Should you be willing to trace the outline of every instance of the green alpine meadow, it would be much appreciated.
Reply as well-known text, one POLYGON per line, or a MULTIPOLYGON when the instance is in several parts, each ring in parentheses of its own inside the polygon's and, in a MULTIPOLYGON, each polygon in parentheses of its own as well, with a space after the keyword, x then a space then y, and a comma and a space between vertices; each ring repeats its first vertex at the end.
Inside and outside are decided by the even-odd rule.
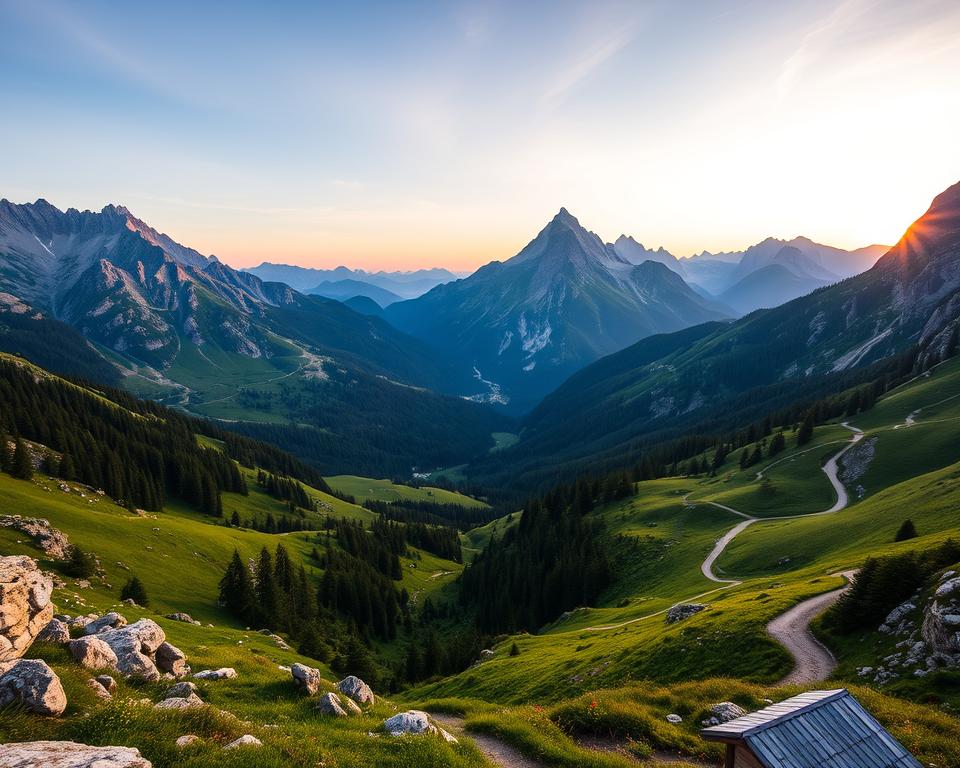
POLYGON ((880 0, 556 2, 165 3, 161 4, 0 0, 0 686, 0 768, 960 768, 960 143, 960 6, 880 0))

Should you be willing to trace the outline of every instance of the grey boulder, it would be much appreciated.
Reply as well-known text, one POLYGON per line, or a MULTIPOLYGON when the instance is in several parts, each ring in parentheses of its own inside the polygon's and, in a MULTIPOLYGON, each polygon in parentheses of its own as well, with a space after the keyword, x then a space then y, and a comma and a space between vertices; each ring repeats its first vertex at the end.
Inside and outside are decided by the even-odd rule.
POLYGON ((375 698, 371 688, 362 680, 355 676, 351 675, 338 682, 337 687, 339 691, 361 706, 371 706, 375 703, 375 698))
POLYGON ((62 714, 67 705, 67 699, 59 677, 44 661, 33 659, 23 659, 0 664, 0 707, 19 702, 28 711, 43 715, 54 716, 62 714))

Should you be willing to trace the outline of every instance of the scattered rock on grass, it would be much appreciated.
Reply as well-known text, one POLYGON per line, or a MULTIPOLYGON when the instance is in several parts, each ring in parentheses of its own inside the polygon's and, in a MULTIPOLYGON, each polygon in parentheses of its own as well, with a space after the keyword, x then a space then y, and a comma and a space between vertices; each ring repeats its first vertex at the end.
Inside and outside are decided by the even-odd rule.
POLYGON ((155 653, 155 659, 157 667, 162 671, 172 674, 176 677, 181 677, 190 673, 190 667, 187 661, 186 655, 178 648, 167 642, 163 642, 157 649, 155 653))
POLYGON ((184 697, 172 697, 164 699, 154 705, 155 709, 188 709, 205 705, 203 700, 193 692, 184 697))
POLYGON ((681 716, 675 713, 671 713, 666 716, 667 721, 673 724, 679 724, 683 722, 683 720, 681 716))
POLYGON ((667 623, 673 623, 684 620, 704 610, 706 606, 702 604, 678 604, 671 607, 667 612, 666 619, 667 623))
POLYGON ((62 714, 67 704, 66 696, 59 677, 44 661, 33 659, 22 659, 0 664, 0 706, 4 706, 17 702, 21 703, 28 711, 43 715, 54 716, 62 714))
POLYGON ((91 678, 87 680, 87 685, 98 698, 106 700, 113 699, 111 694, 97 679, 91 678))
POLYGON ((300 663, 294 663, 290 668, 291 674, 297 687, 303 690, 309 695, 314 695, 318 692, 322 680, 320 674, 319 670, 300 663))
POLYGON ((343 708, 341 698, 336 694, 331 692, 327 692, 320 698, 316 708, 318 712, 323 715, 339 717, 347 717, 347 711, 343 708))
POLYGON ((182 681, 177 683, 167 690, 164 695, 164 698, 184 698, 197 692, 197 686, 193 683, 189 681, 182 681))
POLYGON ((176 747, 183 748, 192 745, 200 741, 200 737, 193 734, 189 734, 179 737, 176 741, 176 747))
POLYGON ((440 735, 447 741, 451 743, 458 743, 456 738, 432 721, 427 713, 415 709, 398 714, 384 721, 383 727, 391 736, 398 737, 407 734, 413 735, 434 734, 440 735))
POLYGON ((350 698, 358 704, 362 706, 371 706, 375 703, 375 698, 371 688, 366 683, 356 676, 351 675, 340 681, 337 685, 338 690, 350 698))
POLYGON ((171 613, 165 616, 169 619, 199 626, 201 623, 198 621, 193 619, 189 614, 182 612, 171 613))
POLYGON ((116 682, 112 676, 103 674, 105 675, 100 675, 95 678, 97 682, 101 684, 108 692, 113 693, 117 686, 116 682))
POLYGON ((194 679, 214 680, 225 679, 232 679, 237 677, 237 673, 235 669, 231 668, 221 668, 214 670, 205 670, 193 674, 194 679))
POLYGON ((223 750, 231 750, 246 746, 262 746, 262 742, 255 737, 249 734, 246 734, 224 746, 223 750))

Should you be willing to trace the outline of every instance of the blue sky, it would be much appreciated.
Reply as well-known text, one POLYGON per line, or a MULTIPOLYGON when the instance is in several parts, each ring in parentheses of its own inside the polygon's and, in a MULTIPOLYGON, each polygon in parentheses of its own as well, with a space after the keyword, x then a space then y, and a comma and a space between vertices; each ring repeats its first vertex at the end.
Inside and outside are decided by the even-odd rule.
POLYGON ((44 197, 62 207, 98 208, 115 201, 179 240, 240 266, 269 261, 393 268, 443 265, 462 270, 515 254, 562 205, 609 241, 622 232, 681 254, 744 247, 765 237, 804 234, 842 247, 893 241, 939 190, 960 179, 960 86, 960 4, 952 1, 712 2, 223 4, 0 1, 0 141, 0 195, 19 202, 44 197))

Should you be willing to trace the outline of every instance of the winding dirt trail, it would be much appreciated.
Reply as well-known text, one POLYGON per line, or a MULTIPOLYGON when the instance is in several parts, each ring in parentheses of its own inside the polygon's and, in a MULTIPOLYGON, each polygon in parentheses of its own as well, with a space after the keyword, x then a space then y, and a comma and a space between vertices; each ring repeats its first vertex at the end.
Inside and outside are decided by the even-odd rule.
MULTIPOLYGON (((524 755, 512 746, 491 735, 481 733, 471 732, 467 735, 489 761, 502 768, 545 768, 545 764, 524 755)), ((434 719, 438 724, 458 737, 462 737, 464 733, 464 719, 454 715, 438 713, 430 713, 430 717, 434 719)))
POLYGON ((833 653, 815 637, 810 629, 810 622, 834 604, 849 588, 856 571, 847 571, 840 574, 848 580, 847 586, 811 598, 800 603, 771 621, 767 626, 768 633, 785 647, 795 660, 795 668, 777 684, 779 685, 800 684, 824 680, 831 674, 837 663, 833 653))

